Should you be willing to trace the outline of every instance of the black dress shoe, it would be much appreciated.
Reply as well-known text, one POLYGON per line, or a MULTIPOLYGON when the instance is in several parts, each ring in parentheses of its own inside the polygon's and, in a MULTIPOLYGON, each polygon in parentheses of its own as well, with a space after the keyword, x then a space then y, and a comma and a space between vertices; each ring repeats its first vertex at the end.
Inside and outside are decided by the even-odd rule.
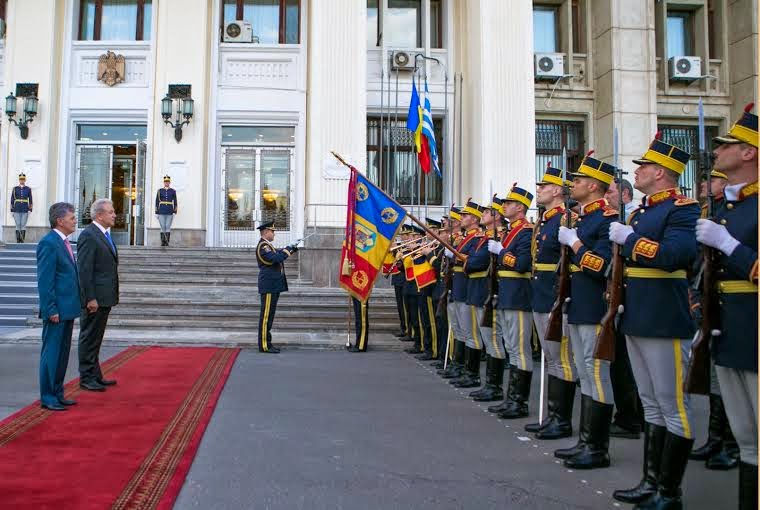
POLYGON ((610 428, 610 436, 613 437, 625 439, 639 439, 640 435, 640 431, 636 430, 629 429, 619 425, 613 422, 610 428))
POLYGON ((348 350, 349 352, 358 353, 363 352, 367 352, 364 350, 359 349, 357 346, 351 346, 348 350))
POLYGON ((71 406, 76 405, 77 402, 76 401, 63 398, 59 398, 59 403, 64 406, 71 406))
POLYGON ((259 352, 264 353, 275 354, 280 353, 280 350, 278 348, 270 346, 266 351, 262 349, 259 349, 259 352))
POLYGON ((63 411, 68 410, 63 405, 59 404, 44 404, 44 403, 40 406, 44 409, 45 409, 53 411, 63 411))
POLYGON ((105 386, 102 385, 96 382, 80 382, 80 388, 89 391, 96 391, 101 392, 105 391, 105 386))
POLYGON ((117 384, 117 381, 115 380, 98 379, 98 381, 97 382, 104 386, 112 386, 117 384))

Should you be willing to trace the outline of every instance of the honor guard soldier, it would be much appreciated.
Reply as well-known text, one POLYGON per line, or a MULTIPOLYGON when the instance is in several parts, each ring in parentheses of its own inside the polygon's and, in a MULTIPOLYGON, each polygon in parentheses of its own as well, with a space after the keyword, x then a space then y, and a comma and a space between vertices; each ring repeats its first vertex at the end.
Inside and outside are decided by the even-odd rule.
POLYGON ((727 135, 716 138, 715 164, 727 177, 727 185, 724 190, 724 203, 714 216, 714 220, 701 219, 697 222, 696 239, 704 245, 715 248, 720 309, 720 335, 712 337, 712 353, 728 419, 740 449, 739 482, 739 508, 758 508, 757 438, 758 424, 758 381, 757 377, 758 341, 758 222, 758 116, 752 113, 750 103, 742 116, 732 127, 727 135))
POLYGON ((546 334, 551 310, 555 301, 558 265, 560 258, 559 227, 565 215, 565 190, 569 191, 571 183, 562 179, 563 171, 553 167, 549 164, 541 181, 537 183, 536 203, 545 210, 535 227, 534 238, 535 242, 532 284, 532 302, 533 318, 544 355, 548 374, 547 381, 547 389, 548 413, 543 423, 527 424, 525 430, 536 434, 536 438, 549 440, 570 437, 572 433, 572 413, 575 396, 577 376, 572 351, 568 337, 563 335, 560 342, 546 340, 546 334))
MULTIPOLYGON (((708 436, 704 445, 693 450, 689 456, 690 460, 703 461, 708 469, 721 470, 731 469, 738 466, 739 460, 739 449, 728 422, 715 368, 714 359, 710 359, 710 366, 709 411, 708 424, 708 436)), ((708 186, 712 194, 713 210, 720 210, 724 198, 723 191, 727 182, 727 176, 717 169, 713 169, 708 180, 702 176, 699 191, 699 198, 704 200, 700 217, 708 218, 708 186)), ((701 306, 701 293, 694 288, 693 282, 690 281, 689 291, 692 314, 699 325, 702 319, 701 306)), ((698 275, 704 258, 699 255, 693 267, 692 275, 698 275)))
POLYGON ((558 237, 560 243, 572 250, 570 272, 570 300, 567 306, 568 335, 571 343, 582 391, 579 439, 577 446, 554 451, 555 456, 564 460, 565 466, 572 469, 589 469, 607 467, 611 464, 608 452, 610 427, 613 409, 609 361, 597 359, 593 356, 599 326, 607 308, 604 298, 606 287, 606 270, 612 255, 609 239, 609 226, 618 213, 603 197, 614 177, 614 167, 590 156, 590 152, 581 163, 577 172, 573 173, 572 199, 577 200, 580 206, 580 213, 574 227, 560 226, 558 237))
POLYGON ((161 241, 161 246, 169 246, 172 222, 175 214, 177 213, 177 200, 176 191, 170 187, 171 183, 171 179, 169 175, 163 176, 163 188, 159 189, 156 195, 155 202, 155 210, 159 220, 161 241))
POLYGON ((13 215, 16 227, 16 239, 17 243, 23 243, 25 240, 25 231, 29 213, 33 211, 33 205, 32 190, 26 184, 26 174, 20 173, 18 177, 19 185, 14 187, 11 193, 10 202, 10 209, 13 215))
MULTIPOLYGON (((443 261, 448 260, 444 255, 444 247, 439 244, 434 247, 426 247, 423 251, 436 274, 436 283, 432 292, 432 302, 437 343, 435 361, 432 365, 437 368, 443 368, 443 360, 446 355, 446 348, 448 328, 446 321, 446 312, 440 313, 442 307, 445 303, 441 304, 441 300, 445 298, 446 291, 444 277, 443 273, 445 268, 443 261)), ((440 222, 429 218, 426 219, 428 226, 437 231, 438 234, 444 237, 448 234, 449 219, 447 216, 443 216, 440 222)))
POLYGON ((697 256, 697 244, 694 238, 694 229, 701 210, 697 201, 679 194, 678 182, 690 158, 688 153, 673 145, 663 142, 658 133, 641 159, 632 161, 639 166, 635 172, 634 187, 646 195, 638 209, 629 216, 625 225, 617 221, 610 224, 609 235, 611 241, 621 246, 621 254, 625 259, 624 283, 625 287, 624 309, 619 327, 626 336, 629 355, 645 416, 643 478, 633 489, 615 491, 612 496, 619 501, 638 504, 635 508, 657 509, 681 507, 681 482, 694 440, 690 406, 683 385, 688 366, 691 341, 695 329, 689 306, 687 273, 697 256))
MULTIPOLYGON (((405 281, 403 266, 398 261, 394 261, 391 271, 391 285, 393 286, 400 326, 400 330, 394 334, 403 341, 408 339, 408 333, 406 312, 404 307, 403 296, 403 288, 405 281)), ((402 234, 401 236, 402 242, 406 237, 402 234)))
POLYGON ((272 243, 275 237, 274 222, 266 222, 257 227, 260 232, 260 239, 256 249, 256 256, 259 269, 258 282, 258 290, 261 298, 259 322, 258 347, 260 352, 271 353, 280 353, 279 349, 272 345, 271 338, 271 329, 274 319, 278 300, 280 293, 288 291, 288 287, 284 267, 285 260, 299 249, 295 244, 282 249, 276 249, 272 243))
MULTIPOLYGON (((427 245, 420 249, 415 260, 415 265, 424 272, 416 276, 421 295, 419 302, 421 322, 424 330, 424 352, 415 357, 423 361, 437 360, 439 351, 439 331, 436 319, 436 312, 437 298, 440 298, 440 292, 438 288, 440 264, 435 265, 436 258, 433 254, 432 244, 435 239, 428 233, 425 241, 427 245)), ((427 227, 438 232, 441 227, 441 222, 426 217, 425 221, 427 227)))
POLYGON ((498 412, 501 419, 513 419, 528 416, 528 404, 533 366, 531 343, 533 328, 531 305, 530 273, 532 262, 531 248, 532 226, 526 219, 526 213, 532 202, 533 197, 531 193, 515 184, 508 193, 503 204, 503 215, 509 222, 509 227, 502 241, 489 240, 489 251, 496 255, 498 283, 498 301, 494 306, 496 340, 499 345, 503 340, 510 363, 509 370, 509 380, 502 405, 488 410, 498 412))
MULTIPOLYGON (((462 210, 462 225, 467 234, 457 250, 468 258, 461 266, 455 265, 454 285, 454 298, 457 303, 457 317, 465 340, 464 369, 460 377, 449 382, 455 386, 465 388, 480 386, 480 358, 482 346, 482 340, 479 326, 478 309, 482 311, 482 307, 488 294, 487 283, 487 271, 488 265, 487 256, 485 266, 481 268, 482 260, 468 267, 469 257, 478 249, 482 236, 479 226, 485 208, 472 201, 468 202, 462 210), (458 282, 457 273, 463 274, 458 282)), ((444 253, 448 258, 453 258, 454 254, 447 249, 444 253)))
MULTIPOLYGON (((423 334, 420 317, 419 308, 419 298, 420 294, 414 274, 414 262, 412 258, 408 256, 402 256, 402 260, 405 274, 405 282, 403 294, 410 336, 414 344, 404 351, 410 354, 415 354, 423 352, 423 334)), ((410 244, 405 246, 404 252, 408 253, 418 247, 420 242, 423 238, 424 231, 415 225, 407 225, 406 230, 409 235, 410 244)))
POLYGON ((368 304, 369 298, 365 301, 361 301, 355 297, 351 296, 354 313, 355 322, 356 344, 348 347, 349 352, 366 352, 368 343, 369 324, 368 317, 368 304))
MULTIPOLYGON (((445 261, 441 262, 445 269, 443 276, 448 293, 446 305, 447 325, 447 335, 451 335, 451 340, 447 354, 450 359, 444 371, 442 363, 439 374, 444 378, 455 378, 460 376, 463 368, 465 348, 464 336, 462 332, 457 313, 457 303, 454 299, 454 288, 457 281, 457 274, 463 278, 463 273, 457 273, 456 268, 456 260, 447 256, 445 247, 442 251, 445 261)), ((449 219, 448 232, 452 247, 458 250, 463 238, 461 208, 452 206, 449 212, 449 219)))

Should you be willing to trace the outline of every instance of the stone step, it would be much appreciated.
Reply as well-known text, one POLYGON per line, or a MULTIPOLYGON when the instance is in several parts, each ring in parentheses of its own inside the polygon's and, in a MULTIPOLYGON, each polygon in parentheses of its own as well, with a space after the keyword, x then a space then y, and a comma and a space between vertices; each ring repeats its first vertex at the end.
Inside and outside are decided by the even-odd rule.
POLYGON ((19 303, 36 304, 38 301, 38 294, 35 287, 35 292, 33 293, 20 294, 14 293, 0 293, 0 303, 19 303))
POLYGON ((0 316, 0 327, 23 327, 27 326, 28 320, 28 316, 24 315, 19 316, 9 315, 0 316))

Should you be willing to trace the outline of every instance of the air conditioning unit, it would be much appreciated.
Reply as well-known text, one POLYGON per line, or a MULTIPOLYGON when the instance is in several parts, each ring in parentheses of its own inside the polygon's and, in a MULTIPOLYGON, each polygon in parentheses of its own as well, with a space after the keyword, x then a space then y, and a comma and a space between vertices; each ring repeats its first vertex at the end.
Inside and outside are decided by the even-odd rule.
POLYGON ((253 40, 252 26, 249 22, 242 20, 234 20, 236 21, 227 22, 224 27, 223 42, 247 43, 251 43, 253 40))
POLYGON ((534 53, 534 74, 536 79, 541 80, 556 80, 564 76, 564 54, 558 53, 534 53))
POLYGON ((415 66, 414 57, 412 54, 406 51, 393 51, 391 55, 391 69, 399 71, 413 71, 415 66))
POLYGON ((668 61, 669 79, 672 81, 692 81, 698 79, 702 76, 701 67, 701 61, 700 57, 694 56, 673 56, 668 61))

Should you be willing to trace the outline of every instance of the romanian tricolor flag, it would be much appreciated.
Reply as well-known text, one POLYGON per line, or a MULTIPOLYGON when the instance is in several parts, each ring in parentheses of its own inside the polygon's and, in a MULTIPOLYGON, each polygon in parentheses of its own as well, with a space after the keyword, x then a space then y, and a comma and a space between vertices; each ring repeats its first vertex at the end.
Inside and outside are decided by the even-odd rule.
POLYGON ((351 166, 351 179, 349 183, 347 225, 346 223, 346 241, 342 249, 340 283, 347 292, 361 301, 367 301, 377 277, 380 273, 392 242, 406 218, 406 211, 355 169, 351 166))
POLYGON ((398 274, 399 271, 396 262, 394 255, 389 251, 386 255, 383 261, 382 270, 383 275, 391 275, 398 274))
POLYGON ((418 290, 420 290, 428 286, 437 282, 437 276, 435 270, 427 259, 426 257, 420 257, 414 261, 413 271, 418 290))

